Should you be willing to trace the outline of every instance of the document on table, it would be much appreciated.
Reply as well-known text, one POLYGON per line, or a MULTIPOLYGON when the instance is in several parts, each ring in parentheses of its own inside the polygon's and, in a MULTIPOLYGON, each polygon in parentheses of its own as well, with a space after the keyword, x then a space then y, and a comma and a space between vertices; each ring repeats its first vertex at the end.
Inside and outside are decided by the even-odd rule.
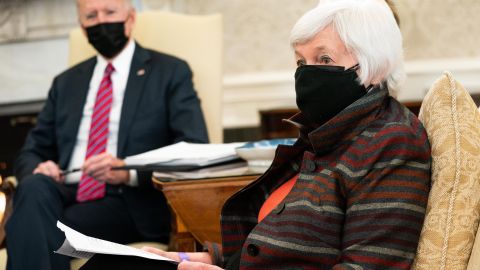
POLYGON ((236 153, 235 149, 245 144, 243 143, 211 144, 200 144, 194 143, 180 142, 175 144, 125 158, 125 162, 127 166, 143 165, 174 166, 191 165, 199 167, 222 163, 231 160, 238 159, 239 157, 236 153))
POLYGON ((64 255, 77 258, 83 258, 90 259, 93 255, 98 254, 121 255, 126 256, 134 256, 156 260, 168 261, 175 264, 178 263, 168 258, 132 247, 111 242, 92 237, 87 236, 76 231, 63 224, 59 221, 57 221, 57 227, 65 233, 66 238, 62 246, 55 252, 64 255))
POLYGON ((211 178, 224 177, 246 175, 248 172, 248 167, 246 161, 240 161, 238 162, 230 162, 226 164, 207 167, 199 169, 187 171, 164 171, 160 170, 153 173, 154 177, 162 181, 179 180, 187 179, 189 180, 196 179, 211 178))

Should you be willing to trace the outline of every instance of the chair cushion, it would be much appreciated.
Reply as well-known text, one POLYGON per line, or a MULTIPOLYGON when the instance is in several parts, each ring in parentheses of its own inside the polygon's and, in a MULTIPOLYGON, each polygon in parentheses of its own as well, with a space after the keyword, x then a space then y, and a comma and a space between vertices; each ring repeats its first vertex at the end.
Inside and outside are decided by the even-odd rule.
POLYGON ((480 215, 480 113, 469 94, 461 84, 455 81, 450 73, 446 72, 432 87, 423 101, 419 117, 426 129, 432 148, 432 186, 429 197, 425 221, 421 232, 420 241, 413 269, 462 269, 466 269, 476 234, 480 215))
POLYGON ((475 240, 471 254, 468 264, 467 270, 476 270, 480 269, 480 230, 477 229, 477 232, 475 240))

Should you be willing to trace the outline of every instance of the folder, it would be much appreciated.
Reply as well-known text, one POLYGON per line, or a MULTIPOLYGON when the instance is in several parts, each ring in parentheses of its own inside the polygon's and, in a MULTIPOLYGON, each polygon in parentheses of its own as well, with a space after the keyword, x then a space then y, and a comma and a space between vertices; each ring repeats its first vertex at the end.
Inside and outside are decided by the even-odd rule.
POLYGON ((157 179, 159 179, 163 182, 165 182, 188 179, 189 180, 209 178, 230 177, 232 176, 254 174, 254 173, 249 171, 249 168, 246 161, 241 160, 237 160, 235 161, 227 162, 222 164, 204 167, 198 169, 186 170, 154 170, 153 176, 157 179))
POLYGON ((123 256, 103 254, 96 254, 86 262, 79 270, 102 270, 106 269, 125 270, 133 270, 131 269, 140 270, 173 270, 177 269, 178 263, 174 262, 154 260, 140 257, 130 256, 123 256))
POLYGON ((175 144, 125 158, 126 167, 117 167, 116 169, 160 170, 165 171, 184 171, 202 168, 215 165, 226 163, 240 158, 235 151, 236 148, 245 144, 243 143, 211 144, 201 144, 182 142, 180 142, 175 144))

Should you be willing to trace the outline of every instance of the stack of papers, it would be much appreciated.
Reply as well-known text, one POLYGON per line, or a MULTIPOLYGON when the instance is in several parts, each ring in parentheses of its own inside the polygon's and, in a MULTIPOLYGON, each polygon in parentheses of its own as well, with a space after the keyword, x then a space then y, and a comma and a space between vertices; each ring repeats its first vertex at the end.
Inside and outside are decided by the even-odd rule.
POLYGON ((58 221, 56 226, 65 233, 66 238, 63 244, 56 252, 56 253, 72 257, 89 259, 96 254, 107 254, 114 255, 133 256, 140 257, 149 259, 166 261, 177 264, 177 262, 165 257, 144 251, 140 249, 111 242, 87 236, 72 229, 58 221))
POLYGON ((199 144, 183 142, 178 143, 140 154, 125 158, 126 167, 141 169, 142 166, 152 169, 159 168, 172 168, 178 170, 199 168, 222 163, 240 158, 236 153, 235 149, 245 144, 243 143, 213 144, 199 144))
POLYGON ((153 175, 157 179, 161 181, 182 180, 188 180, 209 178, 230 177, 230 176, 245 175, 249 173, 249 168, 245 161, 238 161, 236 162, 230 162, 225 164, 207 167, 199 169, 186 171, 155 171, 153 175))

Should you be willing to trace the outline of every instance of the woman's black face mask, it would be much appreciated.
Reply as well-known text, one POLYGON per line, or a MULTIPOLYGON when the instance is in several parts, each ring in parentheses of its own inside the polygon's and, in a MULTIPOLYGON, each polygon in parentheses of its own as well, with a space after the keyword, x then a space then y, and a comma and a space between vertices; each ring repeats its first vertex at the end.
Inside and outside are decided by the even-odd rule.
POLYGON ((111 23, 103 23, 88 27, 85 28, 89 42, 98 52, 106 58, 110 59, 117 55, 124 48, 128 41, 128 37, 125 36, 125 22, 115 22, 111 23))
POLYGON ((299 109, 310 122, 315 125, 322 125, 328 121, 348 106, 366 94, 367 89, 357 81, 358 77, 356 72, 358 64, 346 70, 344 67, 338 66, 306 65, 298 67, 295 74, 296 103, 299 109))

